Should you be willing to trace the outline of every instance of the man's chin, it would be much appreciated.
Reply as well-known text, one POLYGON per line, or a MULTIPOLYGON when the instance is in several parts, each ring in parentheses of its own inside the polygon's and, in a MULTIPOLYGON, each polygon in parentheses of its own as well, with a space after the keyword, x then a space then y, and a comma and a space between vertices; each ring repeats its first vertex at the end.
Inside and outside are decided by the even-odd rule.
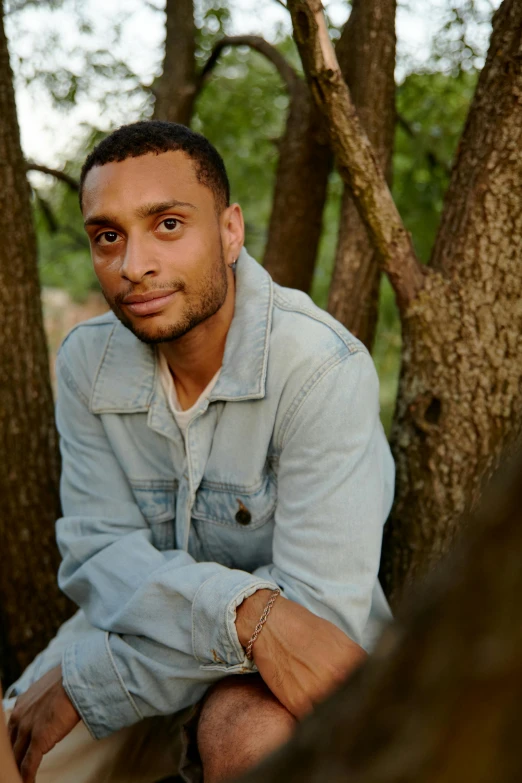
POLYGON ((187 329, 185 325, 177 323, 160 322, 165 320, 160 316, 153 316, 135 321, 127 317, 125 313, 119 308, 115 307, 111 307, 114 313, 121 323, 135 335, 138 339, 144 343, 153 345, 164 342, 169 342, 177 339, 186 333, 187 329))
POLYGON ((187 329, 176 325, 154 325, 138 324, 122 321, 123 325, 127 327, 141 342, 148 344, 153 345, 165 342, 170 342, 178 339, 187 333, 187 329))

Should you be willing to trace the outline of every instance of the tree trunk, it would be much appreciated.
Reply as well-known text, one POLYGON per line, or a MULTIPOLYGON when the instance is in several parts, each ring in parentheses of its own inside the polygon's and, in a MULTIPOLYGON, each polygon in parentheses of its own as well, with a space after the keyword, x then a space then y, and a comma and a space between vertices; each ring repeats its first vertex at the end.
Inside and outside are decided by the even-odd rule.
POLYGON ((394 289, 400 310, 404 311, 423 289, 425 274, 415 255, 410 236, 406 230, 392 198, 384 175, 358 116, 327 31, 321 0, 287 0, 294 27, 294 35, 313 96, 325 119, 340 175, 351 190, 360 216, 374 245, 379 262, 389 278, 394 289))
POLYGON ((522 268, 519 262, 522 249, 522 3, 518 0, 505 0, 496 15, 490 48, 460 145, 431 268, 422 270, 414 256, 364 131, 360 127, 347 89, 341 84, 338 64, 327 35, 319 0, 289 0, 297 40, 315 98, 328 118, 331 137, 341 173, 352 186, 357 205, 397 296, 403 327, 403 353, 399 394, 392 434, 392 445, 397 466, 397 499, 385 532, 381 576, 394 605, 405 587, 447 553, 466 513, 476 505, 483 485, 497 465, 502 449, 519 441, 522 421, 522 364, 520 360, 522 325, 522 268))
POLYGON ((251 773, 240 779, 244 783, 404 783, 513 783, 522 779, 520 692, 522 688, 522 605, 519 599, 522 588, 522 460, 515 470, 488 492, 488 502, 469 527, 469 533, 452 556, 417 593, 414 606, 402 614, 384 634, 374 654, 356 674, 299 726, 293 740, 251 773))
MULTIPOLYGON (((307 87, 300 82, 292 97, 285 133, 281 143, 276 182, 264 266, 278 283, 308 292, 312 283, 321 231, 327 184, 332 165, 332 156, 324 121, 307 87)), ((355 85, 357 106, 362 109, 362 118, 378 145, 383 165, 389 166, 393 144, 395 39, 394 17, 386 6, 396 5, 394 0, 372 0, 368 3, 354 3, 350 17, 336 47, 342 73, 350 86, 355 85)), ((349 187, 343 196, 338 247, 329 305, 330 312, 364 340, 372 341, 377 312, 379 269, 365 231, 353 205, 349 187)))
POLYGON ((0 516, 0 549, 2 561, 0 580, 2 679, 8 683, 42 649, 69 612, 69 604, 57 589, 56 575, 59 559, 54 537, 54 522, 60 514, 58 487, 59 479, 59 459, 48 365, 48 356, 42 317, 34 231, 31 219, 30 193, 20 143, 8 50, 0 12, 0 231, 2 238, 0 249, 0 409, 0 494, 2 501, 0 516))
POLYGON ((297 79, 291 98, 285 131, 279 146, 279 155, 267 243, 263 260, 264 266, 278 284, 309 292, 312 283, 322 226, 322 220, 328 179, 332 164, 332 156, 323 122, 313 102, 307 84, 297 79))
POLYGON ((166 28, 165 49, 162 73, 153 86, 153 92, 155 96, 154 119, 180 123, 189 126, 192 117, 197 88, 195 57, 195 39, 196 33, 193 0, 166 0, 166 28))
MULTIPOLYGON (((395 120, 395 51, 396 45, 395 26, 396 0, 354 0, 349 20, 337 47, 337 53, 341 70, 349 87, 362 124, 374 149, 378 161, 390 184, 395 120)), ((374 341, 378 310, 380 271, 377 256, 356 208, 350 189, 345 187, 342 200, 337 250, 327 309, 371 349, 374 341)))
POLYGON ((388 591, 395 600, 405 583, 410 582, 449 549, 465 513, 475 506, 484 483, 497 465, 502 450, 519 440, 522 421, 522 305, 522 100, 522 1, 505 0, 496 14, 489 52, 468 117, 451 178, 426 287, 403 316, 403 354, 398 401, 391 439, 397 466, 397 499, 385 536, 383 575, 388 591))

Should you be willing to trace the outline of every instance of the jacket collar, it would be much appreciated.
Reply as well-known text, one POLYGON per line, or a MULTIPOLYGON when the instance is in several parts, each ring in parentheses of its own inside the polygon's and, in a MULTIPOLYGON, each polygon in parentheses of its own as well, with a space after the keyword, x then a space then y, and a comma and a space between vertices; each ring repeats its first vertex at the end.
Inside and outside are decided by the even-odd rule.
MULTIPOLYGON (((210 400, 234 400, 257 399, 264 397, 273 304, 273 285, 270 276, 243 248, 236 264, 236 293, 234 314, 227 337, 222 367, 218 381, 211 393, 210 400)), ((94 380, 90 404, 93 413, 118 413, 141 412, 148 411, 156 396, 162 393, 154 348, 140 341, 119 322, 115 320, 94 380)))

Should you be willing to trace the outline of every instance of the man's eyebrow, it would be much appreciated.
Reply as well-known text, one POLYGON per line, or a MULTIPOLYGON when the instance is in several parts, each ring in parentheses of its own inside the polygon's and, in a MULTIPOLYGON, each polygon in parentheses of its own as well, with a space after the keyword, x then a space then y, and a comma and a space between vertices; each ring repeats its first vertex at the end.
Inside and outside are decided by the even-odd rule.
POLYGON ((93 226, 113 226, 121 230, 122 228, 118 220, 114 218, 109 215, 100 214, 89 217, 84 221, 84 227, 93 226))
POLYGON ((193 204, 176 200, 172 200, 170 201, 145 204, 137 209, 135 214, 140 218, 146 218, 173 209, 181 207, 189 208, 197 211, 197 207, 193 204))

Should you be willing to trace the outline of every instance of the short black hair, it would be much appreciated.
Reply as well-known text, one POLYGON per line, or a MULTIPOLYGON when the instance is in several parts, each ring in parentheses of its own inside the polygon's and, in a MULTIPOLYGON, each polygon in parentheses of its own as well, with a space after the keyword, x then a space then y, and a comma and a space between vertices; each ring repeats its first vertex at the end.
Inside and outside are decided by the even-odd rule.
POLYGON ((173 150, 181 150, 194 161, 198 181, 213 192, 219 213, 230 204, 230 185, 223 160, 213 145, 202 135, 181 124, 156 120, 150 120, 124 125, 111 133, 100 142, 87 157, 83 165, 80 178, 79 192, 80 206, 82 206, 82 196, 85 179, 89 171, 96 166, 101 166, 111 162, 120 162, 131 157, 138 157, 149 153, 158 154, 173 150))

